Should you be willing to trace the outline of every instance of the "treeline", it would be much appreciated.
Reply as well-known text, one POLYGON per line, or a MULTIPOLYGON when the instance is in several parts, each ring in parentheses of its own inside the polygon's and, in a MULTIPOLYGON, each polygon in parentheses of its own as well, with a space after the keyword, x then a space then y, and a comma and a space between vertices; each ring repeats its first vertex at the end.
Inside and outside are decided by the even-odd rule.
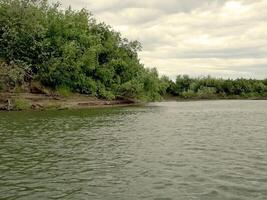
POLYGON ((219 79, 213 78, 209 76, 200 78, 191 78, 187 75, 182 75, 184 76, 178 75, 175 82, 168 79, 168 77, 164 78, 168 83, 167 93, 181 98, 190 99, 210 99, 215 98, 213 99, 222 98, 259 98, 263 97, 267 98, 267 79, 263 80, 247 79, 242 78, 233 80, 231 79, 219 79))
POLYGON ((97 23, 91 13, 84 9, 76 12, 70 8, 66 10, 60 10, 58 4, 50 4, 45 0, 0 0, 0 91, 30 90, 32 83, 38 83, 51 89, 65 93, 71 92, 85 94, 107 99, 123 98, 140 99, 149 101, 158 100, 163 96, 169 95, 184 98, 200 98, 267 97, 267 80, 249 80, 243 79, 231 80, 215 79, 210 77, 198 78, 191 78, 185 75, 177 77, 175 82, 164 76, 160 78, 156 69, 147 69, 139 62, 138 53, 141 49, 141 44, 137 41, 130 41, 124 38, 120 34, 104 23, 97 23))
POLYGON ((120 97, 131 98, 135 98, 147 100, 156 100, 160 99, 167 87, 165 83, 159 77, 156 69, 146 69, 140 62, 137 54, 141 49, 141 44, 137 41, 130 41, 121 37, 120 33, 113 31, 110 26, 103 23, 97 23, 91 13, 84 9, 79 11, 75 11, 70 8, 66 10, 60 10, 58 4, 50 4, 45 0, 1 0, 0 7, 0 73, 2 85, 0 89, 4 90, 11 89, 20 85, 34 81, 38 81, 43 85, 54 89, 87 94, 101 98, 110 99, 114 99, 120 97))

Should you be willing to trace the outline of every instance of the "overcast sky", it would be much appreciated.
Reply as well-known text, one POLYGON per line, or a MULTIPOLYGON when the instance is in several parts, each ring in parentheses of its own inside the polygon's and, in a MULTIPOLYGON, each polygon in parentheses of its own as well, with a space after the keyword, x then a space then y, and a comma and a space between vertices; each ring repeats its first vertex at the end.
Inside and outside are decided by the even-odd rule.
POLYGON ((240 77, 251 78, 267 78, 267 0, 73 0, 69 1, 65 0, 60 0, 61 4, 65 7, 71 4, 72 8, 77 9, 86 8, 92 12, 99 21, 103 21, 112 26, 116 30, 121 32, 123 36, 133 40, 139 40, 143 46, 143 50, 139 55, 146 67, 156 67, 160 74, 164 74, 173 78, 178 74, 188 74, 192 76, 212 75, 217 77, 232 78, 240 77))

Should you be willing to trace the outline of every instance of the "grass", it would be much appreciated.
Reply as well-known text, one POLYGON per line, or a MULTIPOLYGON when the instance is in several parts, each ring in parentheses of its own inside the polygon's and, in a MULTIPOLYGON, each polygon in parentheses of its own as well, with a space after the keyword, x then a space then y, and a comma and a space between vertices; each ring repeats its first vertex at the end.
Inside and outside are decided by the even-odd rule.
POLYGON ((18 98, 13 98, 11 101, 11 102, 13 109, 14 110, 18 111, 23 110, 29 110, 31 107, 30 103, 26 99, 18 98))
POLYGON ((13 92, 16 93, 20 93, 27 92, 27 89, 22 86, 20 86, 16 85, 13 92))
POLYGON ((68 87, 62 86, 58 88, 57 87, 57 92, 60 96, 67 97, 71 96, 72 93, 68 87))
POLYGON ((62 107, 62 103, 58 103, 52 102, 47 104, 44 106, 45 111, 46 110, 55 110, 63 108, 62 107))

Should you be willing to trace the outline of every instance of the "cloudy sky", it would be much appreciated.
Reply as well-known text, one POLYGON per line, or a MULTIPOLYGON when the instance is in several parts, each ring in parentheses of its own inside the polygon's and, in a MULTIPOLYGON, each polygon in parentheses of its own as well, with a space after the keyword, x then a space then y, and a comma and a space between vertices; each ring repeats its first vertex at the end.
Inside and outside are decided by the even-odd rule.
POLYGON ((164 74, 173 78, 178 74, 188 74, 192 76, 212 75, 217 77, 232 78, 240 77, 251 78, 267 78, 267 0, 73 0, 69 1, 65 0, 59 0, 64 8, 71 4, 72 8, 77 9, 86 8, 92 12, 99 21, 103 21, 110 25, 116 30, 121 32, 123 36, 133 40, 139 40, 143 46, 143 50, 139 55, 146 67, 156 67, 160 74, 164 74))

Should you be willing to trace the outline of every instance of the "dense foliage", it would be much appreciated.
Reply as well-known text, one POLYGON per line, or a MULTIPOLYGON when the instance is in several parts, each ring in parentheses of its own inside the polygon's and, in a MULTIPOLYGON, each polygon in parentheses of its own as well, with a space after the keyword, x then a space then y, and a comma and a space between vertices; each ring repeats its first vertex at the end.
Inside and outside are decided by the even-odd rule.
POLYGON ((246 98, 263 97, 267 97, 267 79, 263 80, 245 79, 237 79, 233 80, 229 79, 228 80, 212 78, 208 76, 209 77, 195 78, 191 78, 185 74, 184 76, 178 75, 175 82, 165 79, 169 82, 167 92, 175 96, 178 96, 182 98, 201 98, 205 99, 216 98, 246 98))
MULTIPOLYGON (((113 31, 109 26, 103 23, 97 23, 89 11, 83 9, 79 11, 75 11, 70 8, 66 10, 60 10, 57 3, 52 5, 45 0, 0 0, 0 58, 4 60, 11 69, 14 66, 25 74, 27 81, 38 80, 44 85, 56 89, 64 88, 65 90, 97 96, 102 98, 113 99, 117 97, 137 98, 151 100, 159 99, 166 89, 166 85, 159 79, 157 71, 153 69, 146 69, 139 61, 137 53, 141 48, 140 42, 134 41, 129 41, 121 36, 118 32, 113 31)), ((0 70, 5 72, 6 64, 2 64, 0 70)), ((15 78, 12 84, 16 86, 17 82, 15 78)))
POLYGON ((175 82, 166 77, 159 78, 157 71, 153 69, 147 69, 139 62, 138 53, 141 49, 141 44, 137 41, 130 41, 121 37, 120 33, 114 31, 104 23, 97 23, 91 13, 84 9, 76 12, 70 8, 66 10, 60 10, 58 4, 50 4, 45 0, 0 0, 0 90, 8 90, 24 86, 36 82, 65 94, 69 92, 75 92, 108 99, 123 98, 150 100, 157 100, 166 94, 186 98, 217 98, 240 97, 267 97, 267 81, 238 79, 232 80, 215 79, 210 77, 198 78, 191 78, 187 76, 178 76, 175 82))

